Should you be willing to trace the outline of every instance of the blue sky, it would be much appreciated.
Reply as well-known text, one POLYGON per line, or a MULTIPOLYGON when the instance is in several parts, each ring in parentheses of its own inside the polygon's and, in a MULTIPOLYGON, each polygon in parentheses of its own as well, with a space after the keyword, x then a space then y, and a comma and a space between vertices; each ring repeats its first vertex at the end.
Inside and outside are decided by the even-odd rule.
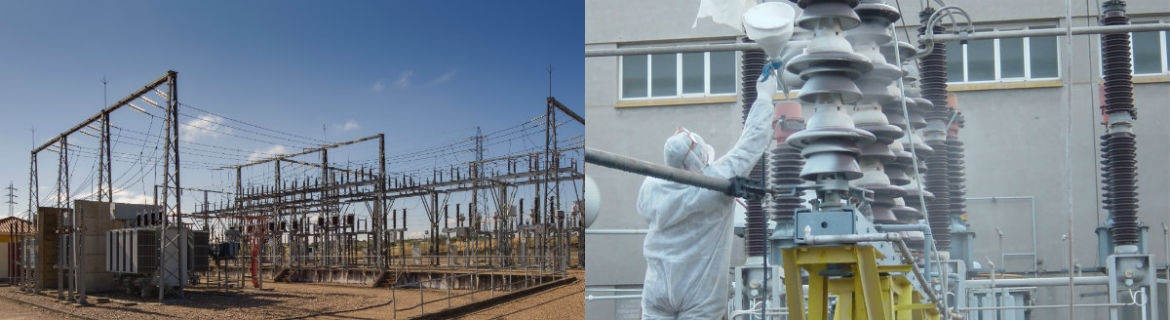
MULTIPOLYGON (((515 126, 543 114, 548 90, 547 66, 553 66, 553 95, 580 114, 583 109, 583 3, 570 1, 156 1, 4 1, 0 3, 0 135, 0 183, 16 182, 19 210, 27 208, 28 152, 33 144, 30 129, 35 127, 37 145, 95 113, 104 105, 101 78, 108 78, 108 102, 114 102, 169 70, 179 71, 179 101, 213 113, 185 108, 193 118, 211 116, 206 123, 223 131, 185 131, 189 141, 206 145, 192 160, 220 164, 249 151, 272 152, 300 150, 295 143, 313 139, 341 141, 385 132, 388 156, 453 143, 474 134, 477 125, 486 133, 515 126), (304 138, 274 134, 287 140, 251 135, 245 122, 304 138), (239 154, 217 159, 213 145, 232 146, 239 154)), ((120 110, 113 119, 116 126, 157 133, 159 123, 131 110, 120 110)), ((184 186, 223 187, 224 173, 184 169, 184 186)), ((405 171, 462 160, 469 153, 457 153, 442 159, 424 159, 411 163, 391 163, 391 171, 405 171)), ((507 141, 499 141, 490 148, 491 155, 531 149, 536 139, 513 136, 507 141)), ((56 176, 54 154, 43 154, 40 179, 42 195, 50 189, 56 176)), ((129 155, 149 150, 149 139, 131 140, 128 134, 113 147, 129 155)), ((94 161, 81 159, 72 179, 82 181, 94 161)), ((564 124, 561 137, 584 133, 581 124, 564 124)), ((330 158, 348 161, 370 156, 360 151, 330 158)), ((92 140, 84 135, 73 135, 73 141, 92 140)), ((145 187, 127 187, 146 195, 145 187)), ((117 161, 114 175, 121 178, 117 161)), ((147 176, 139 184, 153 183, 147 176)))

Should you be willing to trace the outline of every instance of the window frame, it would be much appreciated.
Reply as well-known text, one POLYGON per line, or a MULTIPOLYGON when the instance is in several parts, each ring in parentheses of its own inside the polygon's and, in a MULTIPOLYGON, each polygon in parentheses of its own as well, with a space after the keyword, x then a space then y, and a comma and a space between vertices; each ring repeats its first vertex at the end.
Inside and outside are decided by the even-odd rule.
POLYGON ((1164 73, 1170 73, 1170 31, 1166 30, 1162 30, 1162 40, 1161 38, 1162 45, 1162 49, 1161 56, 1164 69, 1164 73))
MULTIPOLYGON (((1036 81, 1044 81, 1057 80, 1061 79, 1063 75, 1063 71, 1061 67, 1063 51, 1058 42, 1055 48, 1056 56, 1054 57, 1057 65, 1057 72, 1056 76, 1050 77, 1033 77, 1032 72, 1032 66, 1031 41, 1033 37, 1022 37, 1023 63, 1023 77, 1014 77, 1006 78, 1002 76, 1002 55, 1001 39, 987 39, 992 41, 993 57, 994 79, 988 80, 970 80, 968 45, 964 44, 961 47, 961 51, 963 72, 962 81, 947 81, 948 85, 976 84, 999 83, 1010 83, 1036 81)), ((1002 27, 988 28, 992 31, 1009 30, 1044 29, 1057 27, 1056 26, 1040 26, 1002 27)))
MULTIPOLYGON (((1170 74, 1170 63, 1167 59, 1168 51, 1170 44, 1168 44, 1170 35, 1166 30, 1159 30, 1158 33, 1159 47, 1160 51, 1156 63, 1161 64, 1161 69, 1159 72, 1147 73, 1137 73, 1136 70, 1135 55, 1136 51, 1133 32, 1129 32, 1130 38, 1130 51, 1131 73, 1132 76, 1153 76, 1170 74)), ((1166 21, 1158 20, 1147 21, 1131 22, 1131 24, 1142 24, 1163 23, 1166 21)), ((1099 36, 1099 45, 1101 44, 1101 40, 1099 36)))
MULTIPOLYGON (((618 101, 631 101, 673 99, 690 99, 712 97, 736 96, 738 90, 725 93, 711 93, 711 52, 706 50, 703 54, 703 92, 686 93, 684 87, 684 54, 699 52, 675 52, 675 95, 653 96, 653 54, 638 55, 645 56, 647 68, 645 72, 647 78, 645 85, 647 89, 647 96, 635 97, 624 97, 624 63, 625 55, 618 57, 618 101)), ((739 64, 738 58, 733 63, 733 73, 738 75, 738 69, 734 67, 739 64)), ((733 81, 733 87, 738 84, 733 81)))

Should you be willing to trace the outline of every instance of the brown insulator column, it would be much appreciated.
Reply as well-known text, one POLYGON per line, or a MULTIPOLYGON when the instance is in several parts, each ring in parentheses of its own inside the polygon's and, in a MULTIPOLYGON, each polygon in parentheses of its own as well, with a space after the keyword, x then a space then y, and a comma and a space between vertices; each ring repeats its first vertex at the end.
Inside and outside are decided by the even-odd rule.
MULTIPOLYGON (((925 188, 936 196, 936 200, 927 202, 928 219, 937 248, 941 251, 949 251, 950 244, 949 161, 946 143, 946 124, 950 120, 951 112, 946 106, 947 71, 946 66, 946 45, 935 41, 931 53, 921 58, 920 64, 922 96, 931 102, 932 106, 923 114, 928 126, 922 132, 928 146, 936 151, 925 156, 925 164, 929 170, 925 175, 925 188)), ((928 8, 920 13, 920 18, 924 26, 933 12, 933 8, 928 8)), ((942 33, 942 26, 933 26, 934 33, 942 33)), ((926 34, 926 30, 923 26, 919 31, 920 35, 926 34)))
MULTIPOLYGON (((1130 37, 1128 33, 1112 33, 1102 35, 1102 65, 1104 77, 1105 104, 1101 106, 1106 116, 1108 133, 1102 136, 1103 177, 1105 188, 1104 205, 1113 219, 1112 234, 1113 245, 1136 245, 1139 241, 1139 223, 1137 217, 1138 201, 1136 163, 1136 138, 1132 130, 1133 122, 1136 118, 1136 112, 1133 101, 1133 91, 1130 37)), ((1124 1, 1112 0, 1104 2, 1101 25, 1129 25, 1124 1)))
MULTIPOLYGON (((775 92, 757 93, 756 83, 761 75, 763 67, 767 62, 767 56, 763 50, 747 50, 742 53, 741 78, 742 89, 741 94, 741 101, 742 113, 745 120, 758 94, 774 95, 775 92)), ((744 236, 745 242, 745 251, 748 256, 761 256, 765 254, 767 237, 767 220, 761 199, 747 199, 746 203, 747 207, 744 236)), ((750 181, 760 181, 766 184, 764 177, 766 170, 767 161, 763 161, 764 156, 761 155, 761 160, 757 160, 747 177, 750 181)), ((750 42, 746 38, 744 42, 750 42)))
MULTIPOLYGON (((788 136, 804 128, 804 120, 801 114, 802 108, 800 103, 792 102, 780 102, 775 105, 774 137, 777 145, 771 150, 770 166, 771 176, 768 184, 776 186, 783 185, 797 185, 803 182, 800 176, 800 171, 804 161, 800 154, 800 150, 786 143, 788 136)), ((799 195, 785 196, 775 196, 771 197, 771 220, 792 220, 796 209, 802 206, 803 201, 799 195)))

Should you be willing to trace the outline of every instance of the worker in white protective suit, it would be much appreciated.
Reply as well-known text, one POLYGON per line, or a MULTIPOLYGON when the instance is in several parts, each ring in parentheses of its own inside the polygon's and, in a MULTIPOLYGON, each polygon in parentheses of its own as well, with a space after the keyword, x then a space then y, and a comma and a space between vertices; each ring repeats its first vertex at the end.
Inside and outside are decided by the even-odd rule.
MULTIPOLYGON (((648 177, 642 184, 637 201, 638 212, 650 225, 645 238, 643 252, 647 263, 642 300, 643 319, 721 319, 727 310, 735 199, 719 191, 648 177)), ((667 139, 664 150, 664 159, 667 166, 724 179, 747 175, 769 145, 773 134, 771 123, 773 117, 772 94, 777 92, 776 76, 757 82, 758 96, 749 113, 739 140, 727 154, 713 161, 713 149, 697 134, 681 129, 667 139)))

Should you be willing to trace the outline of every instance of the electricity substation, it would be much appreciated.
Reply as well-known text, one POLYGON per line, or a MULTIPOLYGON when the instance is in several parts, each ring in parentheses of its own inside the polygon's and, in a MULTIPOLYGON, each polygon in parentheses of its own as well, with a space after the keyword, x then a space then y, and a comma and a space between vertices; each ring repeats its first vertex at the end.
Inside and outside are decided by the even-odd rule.
POLYGON ((267 318, 304 317, 369 310, 371 318, 449 318, 573 283, 584 264, 583 167, 583 118, 550 96, 516 118, 517 125, 505 128, 484 128, 471 137, 458 137, 456 142, 395 154, 387 152, 387 147, 413 138, 378 134, 340 142, 270 128, 180 101, 180 73, 171 70, 92 115, 55 115, 81 121, 63 132, 53 134, 29 152, 27 223, 2 230, 13 239, 15 263, 12 280, 25 304, 46 296, 80 310, 114 309, 128 312, 100 317, 267 318), (255 148, 195 138, 213 136, 275 148, 255 148), (135 304, 153 307, 180 306, 181 314, 133 309, 135 304), (201 309, 235 312, 226 314, 194 312, 201 309))

